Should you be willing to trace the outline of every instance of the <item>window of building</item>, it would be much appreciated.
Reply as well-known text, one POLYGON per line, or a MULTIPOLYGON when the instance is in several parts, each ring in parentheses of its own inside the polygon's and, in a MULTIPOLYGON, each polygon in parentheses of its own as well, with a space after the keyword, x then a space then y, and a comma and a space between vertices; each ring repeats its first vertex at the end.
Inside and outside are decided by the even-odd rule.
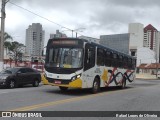
POLYGON ((135 51, 131 51, 131 56, 135 56, 136 54, 136 52, 135 51))

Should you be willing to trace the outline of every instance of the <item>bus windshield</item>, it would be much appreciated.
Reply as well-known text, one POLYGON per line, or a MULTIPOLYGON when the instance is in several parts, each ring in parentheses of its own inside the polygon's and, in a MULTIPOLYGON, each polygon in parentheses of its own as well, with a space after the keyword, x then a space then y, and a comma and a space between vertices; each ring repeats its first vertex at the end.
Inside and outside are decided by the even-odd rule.
POLYGON ((78 68, 82 67, 82 63, 83 49, 81 48, 50 48, 48 52, 49 52, 48 55, 48 59, 46 65, 46 66, 51 67, 67 68, 78 68))

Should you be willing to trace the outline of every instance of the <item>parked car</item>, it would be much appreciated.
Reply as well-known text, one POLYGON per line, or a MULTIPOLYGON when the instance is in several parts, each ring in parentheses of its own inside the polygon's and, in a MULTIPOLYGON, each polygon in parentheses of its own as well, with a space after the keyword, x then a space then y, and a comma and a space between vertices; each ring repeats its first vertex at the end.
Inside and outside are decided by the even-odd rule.
POLYGON ((0 72, 0 86, 5 86, 9 88, 14 88, 18 86, 22 86, 26 84, 31 84, 35 87, 38 87, 40 82, 41 82, 41 74, 37 71, 31 68, 25 67, 16 67, 14 68, 10 68, 4 69, 4 70, 0 72))
POLYGON ((32 65, 32 68, 40 72, 44 71, 43 70, 43 65, 32 65))

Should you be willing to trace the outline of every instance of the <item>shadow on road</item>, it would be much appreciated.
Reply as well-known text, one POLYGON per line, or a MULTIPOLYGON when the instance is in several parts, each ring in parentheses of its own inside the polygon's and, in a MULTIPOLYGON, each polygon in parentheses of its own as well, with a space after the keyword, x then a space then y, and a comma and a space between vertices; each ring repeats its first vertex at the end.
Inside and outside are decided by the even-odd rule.
MULTIPOLYGON (((19 86, 15 88, 12 89, 12 90, 16 89, 25 88, 34 88, 32 84, 26 84, 28 85, 19 86)), ((0 89, 11 89, 6 87, 4 86, 0 86, 0 89)), ((40 83, 38 87, 41 87, 43 85, 41 84, 40 83)))
MULTIPOLYGON (((91 89, 69 89, 66 91, 62 91, 59 89, 53 90, 49 89, 51 90, 46 90, 43 92, 58 94, 65 95, 69 96, 67 95, 72 96, 80 96, 93 94, 91 92, 91 89)), ((100 92, 99 93, 109 92, 113 91, 117 91, 129 89, 132 89, 134 87, 127 87, 124 89, 122 89, 118 87, 109 87, 105 88, 101 88, 100 92)))

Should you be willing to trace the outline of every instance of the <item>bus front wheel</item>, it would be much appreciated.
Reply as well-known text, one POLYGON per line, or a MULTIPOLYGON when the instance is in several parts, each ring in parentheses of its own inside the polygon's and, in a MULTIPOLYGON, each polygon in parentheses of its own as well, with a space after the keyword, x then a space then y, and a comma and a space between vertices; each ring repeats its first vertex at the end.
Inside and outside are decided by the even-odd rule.
POLYGON ((65 91, 69 88, 67 87, 65 87, 59 86, 59 87, 61 91, 65 91))
POLYGON ((92 92, 94 94, 100 91, 100 82, 98 78, 95 78, 94 83, 93 81, 92 92))

